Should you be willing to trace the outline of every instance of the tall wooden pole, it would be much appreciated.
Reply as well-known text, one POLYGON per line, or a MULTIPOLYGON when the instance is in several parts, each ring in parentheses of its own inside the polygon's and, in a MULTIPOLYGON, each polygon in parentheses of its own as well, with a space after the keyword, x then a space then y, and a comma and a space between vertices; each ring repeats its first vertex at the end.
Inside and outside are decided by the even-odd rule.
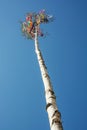
POLYGON ((37 35, 37 30, 36 28, 35 37, 35 50, 37 57, 40 68, 42 79, 44 84, 45 92, 46 104, 46 108, 48 115, 50 126, 50 130, 63 130, 61 119, 61 115, 59 111, 58 110, 56 103, 56 97, 53 90, 49 75, 48 74, 47 69, 44 62, 41 52, 39 48, 38 40, 37 35))

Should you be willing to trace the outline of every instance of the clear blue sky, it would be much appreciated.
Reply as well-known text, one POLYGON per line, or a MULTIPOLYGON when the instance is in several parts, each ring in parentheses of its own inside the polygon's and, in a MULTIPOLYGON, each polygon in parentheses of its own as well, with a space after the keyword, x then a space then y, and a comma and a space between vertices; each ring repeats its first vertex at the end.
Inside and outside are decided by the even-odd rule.
POLYGON ((40 47, 48 69, 49 74, 51 78, 54 89, 57 99, 57 104, 60 111, 62 115, 62 119, 64 130, 87 130, 87 4, 86 0, 34 0, 20 0, 22 1, 17 0, 11 1, 13 0, 0 0, 0 130, 50 130, 49 125, 47 114, 45 110, 45 105, 44 88, 37 60, 36 55, 34 51, 34 41, 25 39, 21 33, 19 21, 25 19, 25 13, 35 11, 37 12, 42 9, 46 9, 49 14, 53 14, 55 18, 54 22, 47 25, 43 25, 42 28, 44 32, 48 32, 48 36, 45 38, 39 38, 40 47))

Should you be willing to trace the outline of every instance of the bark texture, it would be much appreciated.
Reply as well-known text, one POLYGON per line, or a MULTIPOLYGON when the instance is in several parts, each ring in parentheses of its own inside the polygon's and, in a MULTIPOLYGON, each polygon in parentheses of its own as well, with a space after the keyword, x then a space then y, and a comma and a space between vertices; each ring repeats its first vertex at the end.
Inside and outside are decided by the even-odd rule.
POLYGON ((38 62, 39 64, 42 77, 43 82, 44 84, 45 92, 46 104, 46 108, 48 115, 50 125, 50 129, 53 130, 63 130, 61 119, 61 115, 59 111, 58 110, 56 103, 56 97, 54 93, 53 88, 51 83, 50 78, 48 74, 47 69, 42 56, 41 51, 40 51, 37 37, 37 33, 35 33, 35 51, 37 55, 38 62))

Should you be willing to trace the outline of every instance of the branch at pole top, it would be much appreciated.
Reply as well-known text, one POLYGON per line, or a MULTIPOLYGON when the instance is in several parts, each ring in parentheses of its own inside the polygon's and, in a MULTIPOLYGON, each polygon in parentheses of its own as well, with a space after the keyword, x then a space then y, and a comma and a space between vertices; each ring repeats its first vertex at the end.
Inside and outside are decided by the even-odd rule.
POLYGON ((53 16, 52 15, 48 15, 44 9, 42 10, 37 13, 35 12, 31 13, 27 13, 26 17, 24 22, 21 22, 21 29, 24 36, 29 39, 34 39, 35 37, 35 27, 37 27, 37 36, 43 37, 45 35, 40 28, 40 24, 46 24, 53 21, 53 16))

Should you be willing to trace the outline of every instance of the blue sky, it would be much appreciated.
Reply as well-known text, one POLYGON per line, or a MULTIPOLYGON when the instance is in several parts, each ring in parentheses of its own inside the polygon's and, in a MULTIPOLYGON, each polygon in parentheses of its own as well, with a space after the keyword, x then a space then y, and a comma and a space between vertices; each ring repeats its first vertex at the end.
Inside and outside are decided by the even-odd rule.
POLYGON ((16 0, 12 1, 13 0, 0 0, 0 130, 50 130, 49 125, 47 114, 45 109, 45 105, 44 88, 37 60, 36 55, 34 51, 34 41, 25 39, 21 33, 19 21, 25 19, 26 12, 32 12, 36 11, 37 12, 42 9, 46 9, 49 14, 53 14, 55 19, 53 23, 46 24, 41 26, 41 27, 44 32, 48 32, 47 38, 39 38, 40 49, 41 49, 53 86, 57 99, 57 104, 60 111, 62 115, 62 119, 64 130, 80 130, 87 129, 86 121, 87 119, 87 13, 86 15, 87 9, 87 4, 86 0, 57 0, 53 1, 53 0, 48 1, 40 0, 24 0, 20 1, 16 0))

